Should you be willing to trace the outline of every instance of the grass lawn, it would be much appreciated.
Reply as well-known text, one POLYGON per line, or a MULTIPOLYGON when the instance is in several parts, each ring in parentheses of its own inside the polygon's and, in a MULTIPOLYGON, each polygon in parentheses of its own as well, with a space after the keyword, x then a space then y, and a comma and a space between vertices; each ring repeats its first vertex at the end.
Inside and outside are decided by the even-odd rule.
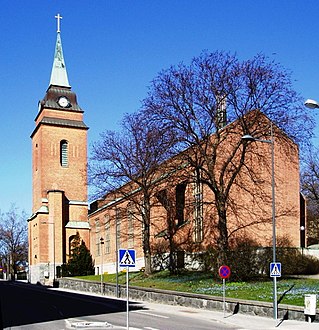
MULTIPOLYGON (((210 273, 190 272, 179 275, 170 275, 168 271, 163 271, 147 276, 142 272, 131 272, 129 275, 130 285, 144 287, 185 292, 218 296, 222 296, 222 280, 215 281, 210 273)), ((277 278, 277 290, 278 300, 283 304, 295 305, 300 306, 304 306, 304 298, 305 294, 317 294, 319 290, 319 280, 294 278, 277 278)), ((226 279, 226 296, 228 297, 251 300, 272 302, 272 295, 273 283, 271 278, 262 281, 242 282, 231 282, 226 279)), ((116 283, 116 274, 103 274, 103 282, 116 283)), ((126 284, 126 276, 125 272, 120 272, 118 279, 120 284, 126 284)), ((100 281, 100 275, 77 277, 82 279, 100 281)))

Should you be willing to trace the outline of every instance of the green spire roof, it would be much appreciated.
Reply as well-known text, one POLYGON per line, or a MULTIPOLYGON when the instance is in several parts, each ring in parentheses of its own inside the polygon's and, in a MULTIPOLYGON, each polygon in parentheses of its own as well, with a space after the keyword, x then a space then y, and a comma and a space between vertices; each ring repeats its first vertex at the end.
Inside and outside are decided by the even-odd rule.
POLYGON ((68 78, 66 68, 63 55, 61 38, 60 33, 60 19, 63 17, 59 16, 59 15, 55 17, 58 18, 58 23, 57 36, 55 50, 53 65, 51 73, 50 85, 53 85, 63 87, 72 87, 69 85, 68 78))

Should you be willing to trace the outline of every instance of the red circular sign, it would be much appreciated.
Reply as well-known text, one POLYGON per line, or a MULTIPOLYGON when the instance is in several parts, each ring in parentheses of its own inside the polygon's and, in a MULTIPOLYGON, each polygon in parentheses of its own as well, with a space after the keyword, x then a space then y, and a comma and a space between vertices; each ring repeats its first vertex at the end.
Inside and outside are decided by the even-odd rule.
POLYGON ((219 276, 224 279, 229 278, 229 277, 231 273, 231 272, 230 268, 226 265, 222 265, 219 269, 219 276))

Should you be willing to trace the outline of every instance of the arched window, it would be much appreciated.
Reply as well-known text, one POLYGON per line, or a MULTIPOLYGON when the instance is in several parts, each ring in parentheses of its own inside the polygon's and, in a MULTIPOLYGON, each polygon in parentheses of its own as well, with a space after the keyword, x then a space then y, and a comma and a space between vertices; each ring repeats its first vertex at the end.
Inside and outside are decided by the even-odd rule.
POLYGON ((72 243, 75 241, 76 235, 73 235, 69 237, 69 256, 71 256, 72 248, 73 248, 72 243))
POLYGON ((66 140, 62 140, 61 142, 60 140, 60 163, 62 167, 67 167, 68 165, 68 142, 66 140))

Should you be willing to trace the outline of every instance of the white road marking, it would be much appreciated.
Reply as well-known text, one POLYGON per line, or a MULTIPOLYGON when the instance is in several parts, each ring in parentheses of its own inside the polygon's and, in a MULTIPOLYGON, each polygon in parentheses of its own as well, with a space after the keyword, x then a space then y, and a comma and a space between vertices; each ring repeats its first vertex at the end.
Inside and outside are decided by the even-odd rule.
POLYGON ((65 320, 66 323, 69 328, 74 329, 72 328, 79 329, 108 329, 112 327, 112 325, 107 322, 95 322, 85 321, 69 320, 65 320))
POLYGON ((170 316, 165 316, 157 314, 150 313, 148 312, 139 311, 135 311, 132 313, 137 313, 147 315, 156 317, 161 318, 168 319, 169 317, 170 316))

